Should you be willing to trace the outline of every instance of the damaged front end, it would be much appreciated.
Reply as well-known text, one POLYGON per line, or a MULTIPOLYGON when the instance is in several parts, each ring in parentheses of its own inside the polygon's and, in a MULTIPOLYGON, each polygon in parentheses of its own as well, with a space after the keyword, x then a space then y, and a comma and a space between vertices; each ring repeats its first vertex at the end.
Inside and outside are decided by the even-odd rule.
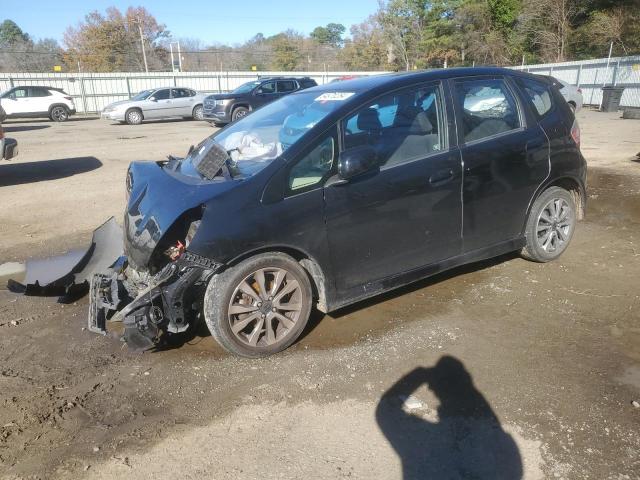
POLYGON ((135 350, 146 350, 154 347, 161 343, 165 333, 173 334, 185 332, 198 317, 200 308, 199 300, 210 276, 215 272, 219 265, 210 260, 182 250, 178 256, 154 276, 139 272, 129 265, 126 257, 122 257, 107 272, 95 274, 91 280, 90 291, 90 305, 88 317, 88 327, 90 331, 107 335, 107 322, 122 321, 124 326, 123 338, 129 347, 135 350))
POLYGON ((133 350, 146 350, 161 344, 168 335, 183 333, 199 319, 204 290, 209 278, 222 266, 214 261, 190 251, 188 247, 196 234, 207 202, 231 188, 228 177, 216 175, 225 156, 218 155, 213 162, 200 162, 203 169, 209 167, 209 176, 190 175, 179 169, 186 167, 176 159, 171 159, 167 162, 133 162, 128 169, 126 182, 127 204, 124 220, 124 231, 112 218, 94 231, 91 245, 87 250, 75 251, 60 257, 27 263, 24 282, 9 281, 10 290, 28 295, 57 295, 67 299, 89 291, 90 299, 88 318, 88 330, 105 335, 111 322, 122 322, 124 326, 123 338, 133 350))

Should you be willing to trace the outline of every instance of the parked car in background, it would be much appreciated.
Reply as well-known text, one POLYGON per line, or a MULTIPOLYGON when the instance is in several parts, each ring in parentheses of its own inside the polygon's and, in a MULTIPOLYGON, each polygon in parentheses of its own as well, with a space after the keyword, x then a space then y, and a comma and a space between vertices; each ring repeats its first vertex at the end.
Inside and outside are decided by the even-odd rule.
POLYGON ((154 120, 179 117, 203 120, 203 101, 206 95, 189 88, 177 87, 166 87, 141 91, 130 99, 116 102, 106 105, 101 114, 102 118, 132 125, 140 124, 145 120, 154 120))
POLYGON ((562 95, 570 106, 574 113, 580 111, 583 105, 583 98, 582 91, 580 88, 570 84, 563 80, 558 79, 554 77, 548 77, 555 82, 557 87, 562 95))
POLYGON ((17 147, 17 141, 13 139, 5 137, 2 125, 7 115, 0 104, 0 160, 9 160, 15 156, 16 156, 18 152, 17 147))
POLYGON ((343 81, 355 79, 360 78, 363 76, 361 75, 346 75, 342 76, 332 79, 330 83, 338 82, 343 81))
POLYGON ((124 338, 136 348, 151 348, 166 335, 184 331, 202 315, 213 336, 228 351, 247 357, 265 356, 288 348, 304 331, 314 305, 325 313, 457 266, 515 251, 536 262, 554 261, 566 250, 585 207, 586 163, 580 151, 579 127, 567 103, 550 80, 522 72, 496 68, 463 68, 385 75, 327 84, 285 96, 226 127, 189 150, 185 157, 161 162, 133 162, 129 168, 126 181, 128 202, 124 220, 124 253, 114 268, 92 277, 90 329, 104 332, 106 319, 116 311, 125 328, 124 338))
POLYGON ((308 77, 269 77, 245 83, 228 94, 213 94, 205 98, 204 105, 204 119, 217 125, 227 124, 245 116, 251 111, 293 92, 316 86, 316 81, 308 77))
POLYGON ((13 118, 42 117, 49 117, 52 121, 63 122, 68 120, 71 115, 76 113, 76 109, 73 98, 61 89, 43 86, 17 86, 6 91, 0 94, 0 103, 6 113, 7 117, 13 118))

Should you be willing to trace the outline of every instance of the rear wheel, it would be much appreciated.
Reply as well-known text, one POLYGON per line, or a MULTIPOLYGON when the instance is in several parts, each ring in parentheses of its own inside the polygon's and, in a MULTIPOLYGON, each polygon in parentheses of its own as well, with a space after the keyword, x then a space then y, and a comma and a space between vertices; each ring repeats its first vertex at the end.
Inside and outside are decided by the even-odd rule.
POLYGON ((232 117, 232 121, 235 121, 246 116, 249 112, 249 110, 245 107, 237 107, 233 110, 232 117))
POLYGON ((138 109, 131 109, 126 112, 125 117, 126 123, 130 125, 138 125, 142 123, 143 117, 142 112, 138 109))
POLYGON ((50 112, 50 120, 57 122, 62 122, 67 121, 69 117, 69 113, 65 106, 54 106, 50 112))
POLYGON ((207 325, 212 335, 223 348, 236 355, 247 357, 262 357, 282 351, 291 345, 302 333, 308 321, 312 304, 312 291, 310 281, 306 272, 294 258, 284 254, 275 252, 254 256, 219 274, 212 277, 205 293, 204 306, 204 314, 207 325))
POLYGON ((200 121, 204 119, 203 112, 203 106, 201 105, 197 105, 193 110, 192 115, 192 119, 200 121))
POLYGON ((521 254, 528 259, 539 262, 546 262, 557 259, 566 249, 573 235, 577 218, 575 201, 569 192, 559 187, 551 187, 542 193, 534 203, 528 218, 525 235, 526 239, 526 245, 521 254))

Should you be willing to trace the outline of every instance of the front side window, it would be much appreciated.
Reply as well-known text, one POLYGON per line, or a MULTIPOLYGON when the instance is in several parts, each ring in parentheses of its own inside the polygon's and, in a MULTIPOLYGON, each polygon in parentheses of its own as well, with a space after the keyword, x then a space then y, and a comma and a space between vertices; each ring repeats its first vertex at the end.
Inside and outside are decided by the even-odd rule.
POLYGON ((258 88, 258 93, 265 94, 272 94, 276 92, 276 83, 274 82, 267 82, 258 88))
POLYGON ((291 80, 285 80, 281 81, 277 81, 277 88, 279 93, 287 93, 296 90, 296 85, 295 81, 291 80))
POLYGON ((544 84, 540 82, 528 79, 517 79, 525 93, 530 100, 539 116, 542 117, 551 110, 552 106, 553 107, 551 94, 548 87, 544 84))
POLYGON ((299 193, 314 188, 322 182, 332 170, 335 153, 335 143, 333 135, 323 140, 297 163, 292 168, 289 177, 288 187, 292 194, 299 193))
POLYGON ((13 91, 12 96, 16 98, 26 98, 28 95, 27 89, 25 88, 18 88, 13 91))
POLYGON ((170 90, 168 89, 163 89, 165 90, 161 90, 154 92, 153 97, 157 100, 166 100, 170 98, 170 90))
POLYGON ((455 86, 457 95, 462 111, 462 130, 464 141, 468 143, 520 128, 521 124, 515 99, 502 79, 478 79, 476 80, 464 80, 456 82, 455 86))
POLYGON ((445 147, 444 121, 439 85, 413 87, 383 96, 368 104, 346 119, 344 129, 345 149, 367 145, 372 147, 376 154, 381 167, 400 164, 424 157, 435 152, 442 151, 445 147))

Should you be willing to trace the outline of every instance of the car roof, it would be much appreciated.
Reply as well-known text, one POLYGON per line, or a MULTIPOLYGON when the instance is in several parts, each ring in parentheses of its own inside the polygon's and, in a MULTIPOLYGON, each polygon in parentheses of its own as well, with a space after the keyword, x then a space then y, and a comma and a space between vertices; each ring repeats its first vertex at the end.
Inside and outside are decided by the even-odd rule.
POLYGON ((314 91, 346 91, 359 93, 379 88, 384 90, 398 88, 416 83, 457 77, 493 75, 503 75, 520 76, 540 79, 540 77, 529 73, 516 70, 497 67, 461 67, 455 68, 439 69, 381 74, 368 76, 346 80, 339 82, 329 83, 316 87, 312 87, 314 91))

